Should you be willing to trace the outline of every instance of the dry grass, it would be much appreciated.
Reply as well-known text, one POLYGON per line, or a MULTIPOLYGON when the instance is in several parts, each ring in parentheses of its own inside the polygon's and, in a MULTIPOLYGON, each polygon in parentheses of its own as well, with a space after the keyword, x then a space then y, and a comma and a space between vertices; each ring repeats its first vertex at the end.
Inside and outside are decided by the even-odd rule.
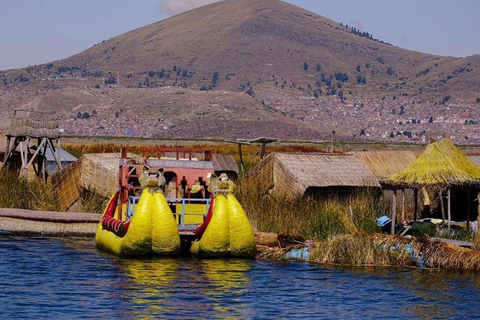
POLYGON ((378 235, 373 238, 377 243, 381 242, 385 247, 390 248, 394 245, 397 249, 397 251, 405 250, 406 246, 411 246, 414 255, 417 256, 421 255, 421 257, 426 267, 436 268, 459 269, 480 270, 480 252, 473 250, 464 248, 454 245, 435 241, 431 241, 425 238, 413 238, 409 239, 405 238, 381 235, 378 235))
POLYGON ((53 194, 51 186, 49 183, 47 184, 41 180, 27 181, 17 177, 19 176, 12 172, 4 171, 0 171, 0 207, 7 208, 14 208, 47 211, 58 211, 58 204, 53 194))
POLYGON ((74 211, 78 212, 101 213, 103 212, 109 200, 103 196, 99 194, 86 189, 82 188, 80 194, 79 200, 79 204, 74 211))
POLYGON ((460 247, 450 244, 428 240, 427 238, 408 238, 386 235, 368 235, 364 233, 357 233, 357 234, 338 236, 340 237, 332 237, 325 241, 316 243, 311 255, 310 259, 317 262, 331 264, 362 266, 416 266, 416 259, 420 259, 425 267, 434 268, 472 270, 480 270, 480 252, 460 247))
POLYGON ((322 263, 347 265, 358 266, 398 266, 413 265, 413 261, 407 253, 400 251, 393 251, 382 249, 379 244, 373 237, 364 233, 357 233, 350 235, 345 235, 337 237, 332 237, 322 242, 317 242, 311 256, 311 260, 322 263))

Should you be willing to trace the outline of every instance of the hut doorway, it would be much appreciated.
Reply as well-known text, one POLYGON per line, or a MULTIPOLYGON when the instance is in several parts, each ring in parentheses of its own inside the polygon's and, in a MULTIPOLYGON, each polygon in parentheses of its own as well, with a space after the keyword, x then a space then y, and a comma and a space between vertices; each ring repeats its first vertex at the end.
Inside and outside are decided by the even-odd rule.
MULTIPOLYGON (((473 188, 453 186, 451 189, 451 218, 455 221, 467 221, 465 220, 473 221, 477 220, 478 214, 478 203, 477 196, 480 191, 480 188, 473 188)), ((440 202, 440 193, 433 199, 436 206, 432 208, 431 215, 432 218, 442 219, 442 203, 443 205, 443 214, 448 211, 447 204, 447 191, 441 193, 443 198, 440 202)))

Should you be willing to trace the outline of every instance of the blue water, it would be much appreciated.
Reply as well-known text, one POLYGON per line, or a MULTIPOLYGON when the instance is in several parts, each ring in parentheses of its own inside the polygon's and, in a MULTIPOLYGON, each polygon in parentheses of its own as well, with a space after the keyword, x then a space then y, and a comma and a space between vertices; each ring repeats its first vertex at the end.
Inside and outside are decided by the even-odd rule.
POLYGON ((417 269, 387 268, 331 268, 309 263, 291 262, 279 263, 263 261, 223 260, 199 260, 191 258, 169 259, 120 259, 98 252, 92 239, 48 239, 0 238, 0 314, 2 319, 20 318, 103 318, 128 319, 140 317, 169 318, 368 318, 444 317, 463 318, 479 315, 480 303, 480 273, 464 272, 429 271, 417 269))

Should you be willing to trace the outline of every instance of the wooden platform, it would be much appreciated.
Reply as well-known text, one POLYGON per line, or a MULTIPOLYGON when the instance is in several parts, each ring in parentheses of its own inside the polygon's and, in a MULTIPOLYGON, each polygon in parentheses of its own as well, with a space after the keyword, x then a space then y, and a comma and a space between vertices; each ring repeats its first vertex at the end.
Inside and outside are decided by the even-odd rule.
POLYGON ((442 238, 432 237, 431 236, 430 240, 453 244, 463 247, 470 248, 472 247, 474 243, 472 242, 456 240, 442 238))
POLYGON ((61 237, 94 237, 98 223, 101 218, 101 214, 87 213, 47 212, 49 211, 37 211, 18 209, 0 208, 0 234, 14 236, 38 236, 61 237))

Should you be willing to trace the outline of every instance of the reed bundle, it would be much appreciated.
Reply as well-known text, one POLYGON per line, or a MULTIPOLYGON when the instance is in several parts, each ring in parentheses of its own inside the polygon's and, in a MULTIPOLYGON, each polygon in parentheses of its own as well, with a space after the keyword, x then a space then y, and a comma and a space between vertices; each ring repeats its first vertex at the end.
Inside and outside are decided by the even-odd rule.
POLYGON ((29 127, 35 129, 57 129, 58 131, 59 125, 59 121, 57 120, 37 120, 29 118, 12 118, 11 121, 11 127, 15 128, 20 127, 29 127))
POLYGON ((23 127, 13 127, 8 130, 7 134, 13 136, 26 136, 38 138, 40 137, 44 137, 52 139, 54 139, 58 138, 60 134, 58 128, 54 129, 39 128, 39 129, 26 126, 21 126, 23 127))
POLYGON ((59 205, 59 209, 62 211, 68 210, 72 205, 78 199, 80 195, 81 179, 81 161, 78 161, 53 174, 50 178, 52 185, 54 194, 56 198, 59 205))

